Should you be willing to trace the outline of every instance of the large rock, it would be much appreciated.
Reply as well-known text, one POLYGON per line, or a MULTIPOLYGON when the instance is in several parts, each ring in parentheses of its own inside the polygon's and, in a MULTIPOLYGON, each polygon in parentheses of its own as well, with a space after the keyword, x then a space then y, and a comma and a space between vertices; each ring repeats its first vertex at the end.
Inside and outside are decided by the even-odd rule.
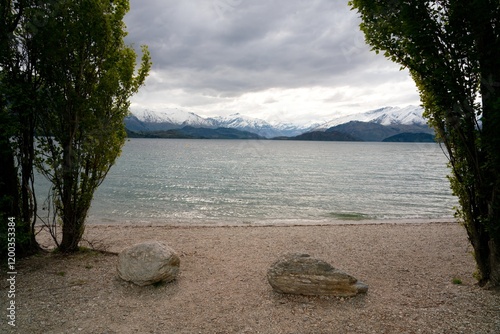
POLYGON ((119 277, 126 281, 129 281, 141 286, 152 284, 163 281, 168 282, 174 280, 178 274, 179 270, 180 260, 178 256, 174 250, 168 246, 157 241, 147 241, 149 242, 140 243, 123 250, 119 255, 117 270, 119 277))
POLYGON ((267 275, 268 280, 274 291, 281 293, 307 295, 326 295, 347 297, 356 295, 359 293, 366 293, 368 289, 367 285, 359 281, 354 277, 333 267, 328 263, 324 261, 312 258, 307 254, 289 254, 273 263, 269 269, 267 275))

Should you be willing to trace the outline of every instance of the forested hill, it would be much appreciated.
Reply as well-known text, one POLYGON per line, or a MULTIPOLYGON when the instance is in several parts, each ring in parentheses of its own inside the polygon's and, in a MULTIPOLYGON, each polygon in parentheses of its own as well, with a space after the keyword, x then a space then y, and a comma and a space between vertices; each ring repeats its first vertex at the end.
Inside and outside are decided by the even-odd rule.
POLYGON ((263 137, 251 132, 227 128, 218 128, 214 129, 208 128, 198 128, 190 126, 186 126, 179 129, 174 129, 163 131, 136 132, 127 129, 127 134, 129 138, 170 138, 193 139, 262 139, 263 137))

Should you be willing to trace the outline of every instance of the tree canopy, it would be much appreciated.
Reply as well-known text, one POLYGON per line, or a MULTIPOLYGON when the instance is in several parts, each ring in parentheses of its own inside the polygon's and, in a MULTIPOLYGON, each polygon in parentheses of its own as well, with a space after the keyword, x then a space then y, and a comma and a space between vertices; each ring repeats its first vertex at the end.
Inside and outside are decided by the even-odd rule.
POLYGON ((478 267, 478 277, 480 284, 500 285, 500 163, 500 133, 498 129, 500 122, 500 2, 496 0, 474 0, 465 2, 457 0, 432 1, 426 0, 405 1, 399 0, 351 0, 350 5, 359 12, 362 20, 360 27, 367 41, 377 53, 382 52, 386 57, 408 69, 419 89, 422 103, 425 109, 425 115, 446 147, 452 172, 450 176, 451 186, 460 203, 457 213, 465 227, 470 241, 474 248, 474 254, 478 267))
POLYGON ((52 184, 50 203, 52 221, 45 223, 54 228, 62 226, 62 241, 58 240, 56 232, 52 235, 62 252, 75 252, 84 231, 84 225, 94 192, 102 182, 121 151, 126 135, 123 121, 129 111, 129 99, 143 84, 151 66, 150 56, 147 47, 142 47, 141 65, 136 69, 136 54, 133 48, 124 44, 126 33, 123 19, 129 8, 129 0, 80 0, 76 1, 56 0, 44 2, 26 0, 17 2, 4 1, 1 13, 19 13, 11 20, 17 20, 17 24, 7 36, 6 43, 9 49, 2 61, 2 75, 5 79, 2 89, 2 96, 11 101, 3 106, 9 119, 15 119, 16 146, 22 150, 27 147, 31 153, 22 157, 30 164, 17 166, 21 175, 25 173, 32 178, 33 163, 52 184))

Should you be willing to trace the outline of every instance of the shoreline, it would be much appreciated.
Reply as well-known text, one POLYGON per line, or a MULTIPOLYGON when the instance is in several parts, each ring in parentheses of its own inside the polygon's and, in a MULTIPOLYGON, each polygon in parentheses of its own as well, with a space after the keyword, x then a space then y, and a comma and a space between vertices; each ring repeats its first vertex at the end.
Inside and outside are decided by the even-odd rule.
MULTIPOLYGON (((401 218, 379 219, 338 219, 334 220, 330 219, 277 219, 259 220, 244 222, 232 222, 229 220, 220 222, 196 222, 180 220, 171 221, 151 220, 142 219, 135 221, 118 222, 102 221, 95 221, 87 222, 85 226, 125 227, 163 227, 215 227, 268 227, 307 226, 333 226, 356 225, 383 225, 387 224, 391 225, 408 224, 430 224, 453 223, 458 223, 458 219, 449 217, 451 218, 401 218)), ((37 222, 36 227, 41 227, 44 225, 37 222)))
POLYGON ((70 255, 51 253, 23 259, 17 268, 23 279, 18 281, 17 292, 18 316, 17 331, 36 333, 181 333, 267 333, 274 334, 389 333, 463 333, 494 334, 500 330, 500 291, 479 289, 473 276, 475 265, 464 228, 456 222, 399 222, 368 224, 347 221, 343 224, 315 225, 246 226, 126 225, 87 225, 85 238, 96 245, 107 247, 107 253, 86 252, 70 255), (282 295, 273 291, 266 278, 267 269, 281 255, 294 252, 308 253, 352 275, 369 286, 367 294, 349 298, 282 295), (120 280, 116 275, 117 253, 129 246, 148 240, 156 240, 166 243, 177 252, 181 260, 179 276, 173 283, 141 287, 120 280))

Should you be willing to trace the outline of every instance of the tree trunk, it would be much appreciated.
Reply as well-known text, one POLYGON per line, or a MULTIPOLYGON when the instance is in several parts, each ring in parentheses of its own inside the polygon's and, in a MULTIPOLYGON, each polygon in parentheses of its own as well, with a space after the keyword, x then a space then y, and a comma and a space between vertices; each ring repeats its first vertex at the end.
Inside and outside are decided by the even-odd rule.
POLYGON ((23 207, 21 211, 20 189, 19 180, 15 163, 15 155, 10 143, 10 139, 6 131, 1 131, 0 146, 0 164, 3 170, 0 174, 0 212, 7 216, 2 219, 9 217, 16 217, 16 235, 17 233, 16 243, 17 255, 21 257, 33 254, 40 249, 32 229, 31 220, 24 220, 26 214, 23 207))
POLYGON ((20 126, 21 146, 18 153, 21 157, 21 205, 22 223, 27 226, 25 228, 28 232, 30 245, 34 249, 38 249, 40 248, 36 240, 35 235, 34 226, 36 222, 37 204, 33 186, 33 175, 35 155, 34 143, 35 137, 35 112, 32 107, 27 106, 25 110, 19 110, 18 112, 20 116, 20 126))
POLYGON ((475 257, 478 273, 478 282, 480 286, 484 286, 488 282, 490 262, 490 251, 488 245, 489 239, 488 235, 484 230, 480 223, 478 218, 472 218, 470 222, 465 221, 465 226, 472 246, 474 250, 474 259, 475 257))
MULTIPOLYGON (((77 177, 73 171, 75 166, 73 147, 72 148, 75 128, 71 127, 68 130, 68 141, 62 145, 63 149, 62 193, 60 194, 61 200, 61 210, 60 214, 63 222, 62 231, 62 239, 60 249, 63 253, 70 253, 78 251, 78 245, 81 237, 79 233, 77 212, 76 208, 77 202, 77 191, 75 191, 76 183, 78 182, 77 177)), ((69 125, 75 125, 76 121, 73 119, 68 119, 69 125)))
POLYGON ((79 243, 81 240, 84 231, 83 224, 78 223, 78 217, 73 216, 71 217, 64 217, 67 218, 63 220, 63 226, 62 231, 63 235, 61 243, 59 248, 61 252, 66 253, 73 253, 79 251, 79 243))
POLYGON ((481 272, 483 282, 488 286, 500 286, 500 169, 500 86, 500 42, 499 29, 492 24, 497 18, 498 8, 498 2, 483 0, 478 2, 469 2, 471 13, 467 18, 469 20, 476 44, 481 82, 480 83, 480 90, 482 102, 482 127, 480 143, 476 143, 481 149, 483 156, 481 163, 480 198, 477 198, 481 206, 480 221, 476 222, 484 233, 481 248, 485 254, 475 254, 480 256, 481 260, 478 264, 478 268, 481 272))
POLYGON ((0 194, 1 212, 12 217, 20 217, 19 204, 18 181, 14 160, 14 154, 9 143, 9 138, 5 138, 3 130, 2 132, 0 142, 0 163, 3 170, 0 174, 0 194))
POLYGON ((500 244, 496 241, 492 239, 489 243, 490 255, 490 265, 491 269, 490 276, 490 281, 489 281, 487 286, 497 287, 500 286, 500 244))

